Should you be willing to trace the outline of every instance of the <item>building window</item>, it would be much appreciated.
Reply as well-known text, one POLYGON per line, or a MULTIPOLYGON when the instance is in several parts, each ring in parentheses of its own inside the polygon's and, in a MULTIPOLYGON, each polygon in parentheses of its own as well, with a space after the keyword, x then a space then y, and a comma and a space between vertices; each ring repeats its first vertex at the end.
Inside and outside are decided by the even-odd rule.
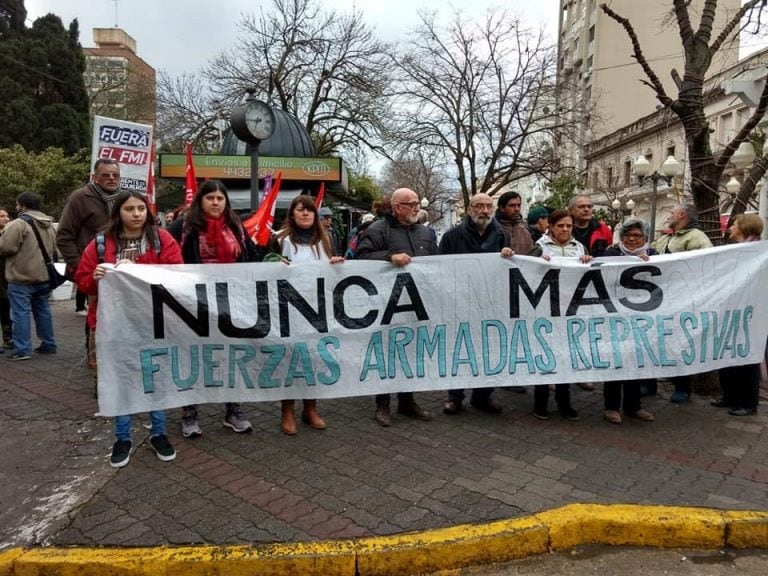
POLYGON ((733 114, 729 112, 720 116, 718 126, 718 142, 722 145, 724 145, 731 140, 733 129, 733 114))
POLYGON ((623 182, 625 186, 629 186, 631 182, 632 163, 631 160, 627 160, 624 164, 623 182))
POLYGON ((613 188, 613 168, 614 167, 610 166, 606 168, 606 186, 609 190, 613 188))
POLYGON ((595 37, 595 26, 593 25, 589 28, 588 35, 588 40, 589 42, 593 42, 595 37))
POLYGON ((595 169, 592 174, 592 178, 591 187, 594 191, 598 188, 599 184, 599 172, 595 169))
POLYGON ((590 55, 587 60, 586 66, 586 70, 589 71, 592 69, 593 63, 593 57, 594 56, 590 55))
POLYGON ((668 147, 667 146, 666 155, 667 157, 676 155, 675 154, 675 146, 673 145, 668 147))

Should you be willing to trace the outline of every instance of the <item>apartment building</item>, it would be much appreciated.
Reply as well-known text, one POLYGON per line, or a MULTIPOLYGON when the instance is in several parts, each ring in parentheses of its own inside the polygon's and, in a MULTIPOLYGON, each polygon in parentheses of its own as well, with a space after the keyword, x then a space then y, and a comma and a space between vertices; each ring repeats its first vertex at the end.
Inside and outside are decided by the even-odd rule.
MULTIPOLYGON (((587 142, 599 138, 654 112, 659 104, 652 89, 640 82, 645 79, 644 72, 632 56, 632 47, 625 29, 602 11, 599 0, 561 0, 558 39, 558 107, 565 113, 575 114, 587 105, 590 111, 573 137, 559 136, 557 145, 561 166, 571 168, 581 175, 586 167, 582 148, 587 142)), ((670 95, 677 93, 671 74, 672 68, 683 74, 683 52, 671 0, 603 0, 614 11, 630 21, 638 37, 643 53, 670 95)), ((710 68, 710 74, 720 73, 738 62, 738 39, 734 44, 724 45, 710 68)), ((740 0, 720 0, 714 29, 719 30, 740 7, 740 0)), ((689 8, 692 24, 696 27, 705 0, 693 0, 689 8)))

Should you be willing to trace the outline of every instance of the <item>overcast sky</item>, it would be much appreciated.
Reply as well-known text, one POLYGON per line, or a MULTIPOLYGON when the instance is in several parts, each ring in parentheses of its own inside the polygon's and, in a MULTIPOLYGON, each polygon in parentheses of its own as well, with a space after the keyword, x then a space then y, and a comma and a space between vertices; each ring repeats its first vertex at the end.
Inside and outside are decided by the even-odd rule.
MULTIPOLYGON (((233 45, 239 31, 237 25, 242 13, 258 13, 260 7, 271 8, 271 0, 119 0, 116 8, 115 0, 25 0, 30 25, 37 18, 49 12, 59 15, 66 26, 75 18, 79 20, 81 45, 93 47, 92 28, 114 27, 116 23, 136 40, 138 55, 157 70, 163 70, 175 75, 184 72, 194 72, 214 56, 233 45)), ((344 13, 359 5, 367 20, 385 41, 395 41, 407 34, 408 29, 417 23, 419 9, 438 10, 447 15, 451 13, 450 4, 457 6, 468 15, 481 14, 490 7, 503 6, 509 11, 519 15, 532 27, 544 26, 554 38, 557 28, 558 0, 457 0, 452 3, 448 0, 323 0, 324 5, 344 13)))

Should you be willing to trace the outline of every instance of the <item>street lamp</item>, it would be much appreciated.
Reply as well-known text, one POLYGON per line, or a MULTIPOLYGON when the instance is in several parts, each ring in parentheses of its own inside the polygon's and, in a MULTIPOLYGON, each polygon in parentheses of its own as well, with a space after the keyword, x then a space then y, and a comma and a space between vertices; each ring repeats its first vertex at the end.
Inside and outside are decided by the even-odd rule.
POLYGON ((655 171, 649 175, 651 169, 650 162, 643 156, 638 157, 634 164, 633 170, 641 186, 646 178, 651 179, 653 185, 651 205, 650 242, 655 238, 655 228, 657 201, 658 184, 659 180, 664 180, 667 184, 671 186, 673 178, 681 173, 681 164, 670 154, 661 166, 661 173, 655 171))
POLYGON ((636 205, 635 201, 631 198, 628 199, 624 205, 624 209, 622 209, 622 203, 617 196, 611 203, 611 207, 619 216, 618 220, 622 220, 625 215, 630 214, 636 205))
POLYGON ((420 204, 421 208, 426 210, 430 203, 429 200, 425 197, 423 197, 420 202, 420 204))

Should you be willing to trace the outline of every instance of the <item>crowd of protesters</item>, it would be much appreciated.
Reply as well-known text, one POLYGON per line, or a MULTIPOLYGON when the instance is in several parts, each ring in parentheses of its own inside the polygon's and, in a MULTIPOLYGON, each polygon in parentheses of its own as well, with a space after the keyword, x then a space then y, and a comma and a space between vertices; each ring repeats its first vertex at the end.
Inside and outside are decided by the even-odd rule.
MULTIPOLYGON (((399 188, 385 201, 378 201, 351 232, 345 246, 333 224, 333 211, 316 207, 314 197, 299 194, 290 204, 284 222, 267 247, 256 246, 233 209, 225 185, 212 179, 202 183, 189 207, 156 219, 143 194, 119 190, 120 166, 112 160, 97 160, 91 183, 71 193, 55 233, 52 219, 42 212, 38 195, 26 191, 17 198, 18 219, 10 220, 9 210, 0 207, 0 258, 5 272, 0 293, 0 320, 7 357, 16 361, 32 358, 31 320, 33 316, 40 344, 34 351, 43 355, 57 352, 48 298, 50 290, 45 256, 59 250, 78 289, 77 310, 87 308, 85 335, 88 364, 96 380, 95 331, 99 281, 105 276, 105 264, 215 264, 241 262, 281 261, 292 266, 318 261, 340 264, 349 259, 385 260, 398 267, 407 267, 414 257, 474 253, 497 253, 503 258, 525 255, 548 259, 567 256, 588 264, 595 257, 629 256, 647 260, 650 256, 712 247, 708 237, 698 228, 695 207, 680 205, 673 209, 663 233, 653 243, 647 223, 630 217, 615 232, 595 218, 589 196, 572 197, 567 209, 550 210, 534 206, 524 219, 521 196, 515 192, 504 192, 496 203, 485 193, 472 197, 465 218, 437 240, 414 190, 399 188)), ((624 417, 651 423, 655 416, 641 405, 642 396, 657 394, 655 379, 607 382, 603 385, 605 421, 619 425, 624 417)), ((720 370, 722 397, 712 402, 712 406, 727 408, 732 416, 753 416, 758 408, 760 369, 758 364, 720 370)), ((580 416, 571 403, 569 383, 534 386, 533 415, 547 420, 551 390, 560 416, 575 421, 580 416)), ((133 449, 130 415, 120 415, 114 419, 115 441, 110 461, 113 468, 127 465, 133 449)), ((150 445, 161 461, 173 460, 176 453, 167 436, 165 411, 150 412, 150 445)), ((743 214, 736 218, 729 232, 732 242, 749 242, 761 238, 763 222, 756 214, 743 214)), ((222 424, 237 434, 253 430, 239 403, 225 403, 222 424)), ((433 415, 418 404, 412 392, 397 393, 399 415, 427 422, 433 415)), ((493 388, 477 387, 471 391, 470 406, 491 416, 504 410, 492 397, 493 388)), ((191 439, 202 434, 195 404, 181 409, 181 436, 191 439)), ((302 402, 301 420, 310 427, 320 431, 328 427, 314 399, 302 402)), ((281 401, 281 431, 290 437, 298 433, 294 400, 281 401)), ((374 420, 385 428, 393 424, 389 393, 375 396, 374 420)), ((442 412, 454 417, 463 411, 464 390, 448 390, 442 412)), ((691 377, 675 377, 671 402, 684 403, 690 399, 691 377)))

